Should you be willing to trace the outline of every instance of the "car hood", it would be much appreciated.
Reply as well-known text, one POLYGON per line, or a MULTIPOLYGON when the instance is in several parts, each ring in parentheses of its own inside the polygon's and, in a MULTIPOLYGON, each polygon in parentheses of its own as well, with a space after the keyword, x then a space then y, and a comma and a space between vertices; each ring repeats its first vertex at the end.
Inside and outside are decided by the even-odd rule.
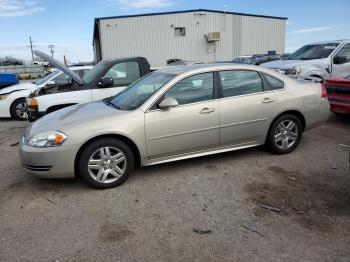
POLYGON ((55 130, 64 132, 70 129, 81 129, 83 133, 84 127, 94 128, 92 127, 96 125, 97 121, 102 121, 107 124, 110 123, 111 119, 115 120, 116 116, 126 114, 130 111, 124 111, 116 109, 106 105, 103 101, 97 101, 89 103, 76 105, 68 107, 46 115, 29 126, 26 132, 26 138, 36 135, 42 132, 49 131, 55 131, 55 130))
POLYGON ((310 64, 310 60, 276 60, 278 61, 274 61, 261 64, 262 68, 263 67, 274 69, 279 69, 283 70, 290 69, 295 67, 299 67, 308 64, 310 64))
POLYGON ((4 88, 0 90, 0 95, 3 94, 13 93, 14 92, 24 90, 32 90, 37 88, 38 87, 34 84, 32 83, 22 83, 20 84, 12 85, 12 86, 4 88))
POLYGON ((42 59, 49 62, 55 66, 58 69, 62 71, 69 76, 75 81, 80 84, 84 84, 83 80, 74 72, 68 68, 60 62, 48 55, 40 51, 34 50, 33 53, 42 59))

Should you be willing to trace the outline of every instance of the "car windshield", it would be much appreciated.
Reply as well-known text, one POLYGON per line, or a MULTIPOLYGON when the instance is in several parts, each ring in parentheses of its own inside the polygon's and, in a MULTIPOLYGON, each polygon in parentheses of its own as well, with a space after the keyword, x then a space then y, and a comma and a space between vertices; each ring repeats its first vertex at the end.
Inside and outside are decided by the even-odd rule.
POLYGON ((43 78, 36 82, 35 81, 36 86, 37 84, 38 86, 43 84, 56 75, 61 71, 58 70, 56 70, 51 73, 47 75, 43 78))
POLYGON ((327 44, 307 45, 302 47, 288 57, 287 60, 307 60, 318 59, 327 58, 336 48, 339 44, 337 43, 325 43, 327 44))
POLYGON ((109 99, 105 100, 105 102, 120 110, 124 110, 128 111, 136 109, 140 106, 158 90, 176 76, 175 74, 162 73, 156 71, 151 73, 132 84, 126 89, 119 93, 115 96, 109 99))
POLYGON ((86 84, 89 84, 93 82, 101 72, 105 70, 109 63, 106 61, 102 61, 97 64, 89 71, 84 75, 83 80, 86 84))
POLYGON ((258 59, 257 57, 240 57, 242 58, 237 58, 232 61, 233 63, 244 64, 251 64, 255 63, 258 59))

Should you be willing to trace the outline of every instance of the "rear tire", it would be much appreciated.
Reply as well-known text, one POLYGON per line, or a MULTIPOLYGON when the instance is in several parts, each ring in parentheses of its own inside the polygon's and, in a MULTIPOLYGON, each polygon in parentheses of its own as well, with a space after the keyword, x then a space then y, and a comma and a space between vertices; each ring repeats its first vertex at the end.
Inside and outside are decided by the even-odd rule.
POLYGON ((20 121, 24 121, 28 119, 28 112, 25 98, 21 98, 16 100, 11 104, 10 109, 10 113, 11 117, 15 119, 20 121))
POLYGON ((285 114, 280 116, 276 119, 274 121, 270 127, 266 140, 266 144, 271 151, 276 154, 287 154, 293 151, 299 144, 301 140, 302 136, 303 127, 301 122, 299 118, 292 114, 285 114))
POLYGON ((102 138, 87 145, 83 150, 78 163, 79 172, 83 180, 89 185, 95 188, 104 189, 115 187, 120 185, 125 182, 132 172, 134 167, 134 156, 129 146, 121 140, 112 138, 102 138))

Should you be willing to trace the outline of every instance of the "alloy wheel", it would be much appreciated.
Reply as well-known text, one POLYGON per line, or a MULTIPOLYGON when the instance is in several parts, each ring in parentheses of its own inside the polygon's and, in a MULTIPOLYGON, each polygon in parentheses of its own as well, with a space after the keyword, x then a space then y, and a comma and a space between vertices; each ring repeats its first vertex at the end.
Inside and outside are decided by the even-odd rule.
POLYGON ((275 131, 274 138, 275 143, 279 148, 284 149, 288 149, 292 147, 296 142, 298 138, 299 134, 299 132, 297 124, 292 120, 284 120, 278 124, 275 131))
POLYGON ((113 147, 106 146, 99 149, 94 152, 90 157, 88 163, 88 171, 91 177, 96 181, 100 183, 106 183, 104 184, 112 183, 122 177, 125 172, 127 166, 127 162, 126 158, 124 154, 120 149, 113 147))
POLYGON ((28 118, 28 114, 27 105, 25 102, 21 102, 17 104, 15 108, 16 116, 17 114, 18 118, 22 119, 26 119, 28 118))

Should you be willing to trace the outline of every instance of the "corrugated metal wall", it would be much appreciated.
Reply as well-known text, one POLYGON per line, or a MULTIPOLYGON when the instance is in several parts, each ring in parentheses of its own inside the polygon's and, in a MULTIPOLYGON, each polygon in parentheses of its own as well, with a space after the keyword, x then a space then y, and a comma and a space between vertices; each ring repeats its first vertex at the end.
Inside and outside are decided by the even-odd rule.
POLYGON ((227 60, 232 59, 240 55, 258 53, 265 53, 270 50, 275 50, 279 53, 284 53, 285 29, 285 20, 277 19, 206 12, 195 12, 191 13, 182 13, 162 15, 131 17, 124 18, 104 19, 100 20, 100 35, 102 58, 133 56, 143 56, 150 60, 151 66, 164 66, 168 58, 179 58, 187 60, 208 62, 219 60, 227 60), (204 35, 210 32, 221 32, 221 39, 215 46, 206 41, 204 35), (186 27, 186 37, 175 36, 174 31, 175 27, 186 27))

